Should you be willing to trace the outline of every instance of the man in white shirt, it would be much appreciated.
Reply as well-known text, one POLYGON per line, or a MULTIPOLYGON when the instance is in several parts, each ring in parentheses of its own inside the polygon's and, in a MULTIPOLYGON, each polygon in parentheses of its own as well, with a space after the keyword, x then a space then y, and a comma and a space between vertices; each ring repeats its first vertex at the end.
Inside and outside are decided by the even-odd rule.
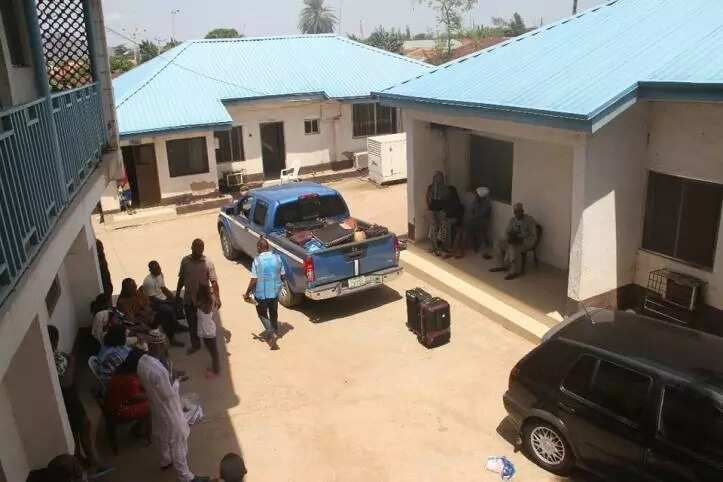
MULTIPOLYGON (((157 261, 153 260, 148 263, 149 273, 144 280, 142 285, 144 294, 149 298, 153 309, 158 312, 165 312, 169 314, 173 320, 177 320, 176 309, 176 302, 175 297, 171 291, 166 287, 163 274, 160 265, 157 261)), ((182 325, 177 323, 176 331, 187 331, 187 328, 182 325)))

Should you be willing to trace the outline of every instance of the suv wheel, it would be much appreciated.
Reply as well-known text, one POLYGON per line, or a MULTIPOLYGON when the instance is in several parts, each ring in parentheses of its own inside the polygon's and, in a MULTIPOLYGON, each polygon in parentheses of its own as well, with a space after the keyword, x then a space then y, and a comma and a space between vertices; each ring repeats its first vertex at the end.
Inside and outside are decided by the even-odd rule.
POLYGON ((304 300, 304 294, 299 294, 293 293, 290 289, 287 282, 284 280, 278 299, 280 304, 286 308, 292 308, 301 304, 304 300))
POLYGON ((572 466, 573 462, 573 455, 568 442, 558 429, 547 423, 537 420, 532 420, 525 425, 523 429, 523 444, 527 453, 532 459, 536 463, 546 470, 559 475, 566 475, 572 466))
POLYGON ((226 228, 222 227, 220 230, 220 239, 223 253, 226 258, 230 260, 234 260, 238 258, 240 254, 240 252, 234 248, 229 234, 226 228))

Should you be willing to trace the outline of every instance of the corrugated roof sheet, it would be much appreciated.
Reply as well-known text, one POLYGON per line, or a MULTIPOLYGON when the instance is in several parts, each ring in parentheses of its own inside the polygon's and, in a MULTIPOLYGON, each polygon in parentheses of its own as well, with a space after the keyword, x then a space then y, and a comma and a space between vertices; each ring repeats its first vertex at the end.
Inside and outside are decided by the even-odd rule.
POLYGON ((431 66, 418 61, 380 50, 334 35, 275 37, 188 41, 116 78, 113 84, 121 136, 231 123, 231 119, 222 101, 314 94, 337 99, 369 97, 372 91, 380 90, 428 70, 431 66))
POLYGON ((413 79, 387 89, 379 94, 382 99, 440 104, 461 108, 479 109, 480 115, 500 113, 543 122, 562 119, 589 124, 615 106, 636 93, 639 83, 660 83, 723 84, 723 0, 615 0, 439 67, 413 79))

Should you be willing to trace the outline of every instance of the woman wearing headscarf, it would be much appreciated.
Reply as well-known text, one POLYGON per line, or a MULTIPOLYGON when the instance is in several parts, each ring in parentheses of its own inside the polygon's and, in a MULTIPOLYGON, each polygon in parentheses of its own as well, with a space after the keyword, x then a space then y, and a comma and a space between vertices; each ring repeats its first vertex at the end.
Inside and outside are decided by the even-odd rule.
POLYGON ((429 225, 428 234, 428 238, 432 244, 431 252, 436 255, 440 255, 441 247, 439 240, 440 231, 444 223, 445 215, 444 211, 445 205, 445 201, 448 195, 448 191, 444 175, 441 171, 436 171, 433 177, 432 183, 427 187, 426 200, 429 213, 428 221, 429 225))

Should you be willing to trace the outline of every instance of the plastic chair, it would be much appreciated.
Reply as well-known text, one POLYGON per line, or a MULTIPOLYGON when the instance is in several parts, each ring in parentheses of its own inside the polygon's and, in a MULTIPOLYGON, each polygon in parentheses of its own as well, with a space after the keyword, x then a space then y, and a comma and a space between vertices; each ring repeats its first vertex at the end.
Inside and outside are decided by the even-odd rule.
POLYGON ((300 168, 298 167, 293 167, 281 170, 280 177, 280 184, 283 184, 295 182, 300 182, 299 175, 300 168))

